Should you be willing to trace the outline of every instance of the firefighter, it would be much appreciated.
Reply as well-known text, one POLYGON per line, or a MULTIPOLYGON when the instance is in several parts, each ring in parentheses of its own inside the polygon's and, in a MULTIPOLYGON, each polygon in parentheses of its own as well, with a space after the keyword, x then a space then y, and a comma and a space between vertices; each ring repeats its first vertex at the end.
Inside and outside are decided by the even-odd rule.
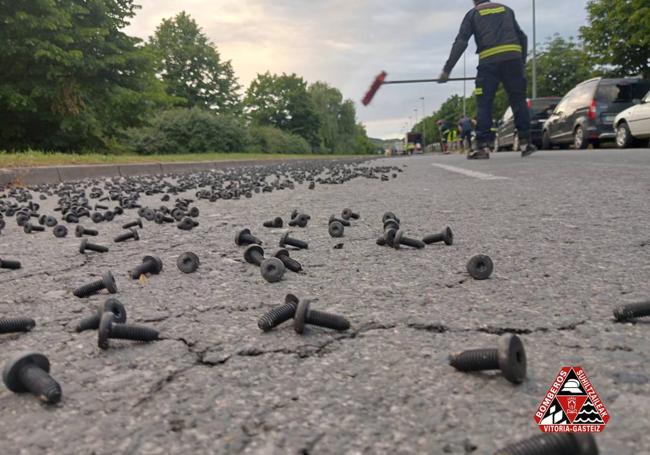
POLYGON ((530 142, 530 116, 526 101, 527 84, 524 70, 527 54, 528 39, 517 22, 513 11, 504 5, 486 0, 474 0, 475 7, 465 16, 451 51, 450 56, 439 78, 441 83, 446 83, 452 70, 466 49, 470 38, 474 34, 479 60, 476 83, 477 111, 478 120, 476 130, 477 148, 468 154, 468 159, 489 159, 494 141, 491 133, 493 101, 499 85, 503 83, 513 111, 523 158, 530 155, 537 150, 530 142))

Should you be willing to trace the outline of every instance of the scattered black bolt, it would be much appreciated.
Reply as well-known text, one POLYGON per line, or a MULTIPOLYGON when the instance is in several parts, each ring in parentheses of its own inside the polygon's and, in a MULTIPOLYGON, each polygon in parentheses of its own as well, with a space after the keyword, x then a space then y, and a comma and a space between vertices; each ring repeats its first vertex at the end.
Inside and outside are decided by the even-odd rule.
POLYGON ((53 232, 54 236, 57 238, 63 238, 67 237, 68 234, 68 230, 66 226, 62 225, 58 225, 54 227, 53 232))
POLYGON ((118 236, 114 239, 114 242, 117 243, 124 242, 130 239, 137 241, 139 240, 139 235, 137 230, 133 229, 129 229, 129 231, 118 236))
POLYGON ((102 315, 107 312, 112 313, 115 317, 115 322, 120 323, 126 322, 127 318, 126 310, 123 304, 118 300, 113 298, 109 298, 102 304, 100 304, 95 315, 90 316, 80 321, 75 330, 79 332, 98 329, 102 315))
POLYGON ((469 350, 456 355, 450 356, 450 365, 462 372, 471 372, 489 370, 501 370, 505 378, 509 381, 515 384, 519 384, 523 382, 526 376, 526 370, 527 368, 525 351, 523 343, 517 335, 506 334, 499 338, 497 349, 483 349, 469 350))
POLYGON ((6 363, 3 372, 3 380, 8 389, 16 393, 30 392, 49 404, 54 404, 59 402, 62 395, 62 391, 60 385, 49 375, 50 367, 50 363, 46 356, 37 353, 27 352, 18 355, 6 363))
POLYGON ((75 236, 79 238, 85 236, 83 235, 91 236, 95 236, 99 235, 97 230, 89 229, 84 228, 82 225, 78 225, 75 229, 75 236))
POLYGON ((95 204, 94 210, 96 211, 101 210, 108 210, 108 206, 101 205, 99 204, 95 204))
POLYGON ((383 227, 384 231, 388 229, 395 229, 396 231, 400 229, 400 223, 393 219, 388 219, 383 223, 383 227))
POLYGON ((33 225, 29 222, 24 224, 23 229, 26 234, 30 234, 33 232, 41 232, 45 231, 45 226, 33 225))
POLYGON ((137 220, 127 223, 122 226, 123 229, 128 229, 138 227, 142 230, 143 226, 142 219, 138 218, 137 220))
POLYGON ((382 237, 380 237, 376 240, 376 244, 380 246, 386 246, 387 244, 386 240, 383 235, 382 237))
POLYGON ((277 217, 272 220, 266 221, 263 224, 264 227, 269 228, 282 228, 284 224, 284 223, 281 217, 277 217))
POLYGON ((344 226, 340 222, 336 221, 329 223, 328 230, 330 236, 334 238, 339 238, 344 236, 344 226))
POLYGON ((393 248, 398 249, 403 245, 418 249, 421 249, 425 247, 425 243, 419 240, 410 238, 405 236, 405 232, 402 230, 398 230, 395 234, 393 241, 393 248))
POLYGON ((494 455, 599 455, 598 447, 594 437, 591 433, 544 433, 522 441, 515 443, 497 451, 494 455))
POLYGON ((68 212, 64 217, 64 221, 68 223, 78 223, 79 221, 79 217, 75 214, 71 212, 68 212))
POLYGON ((55 217, 43 215, 39 218, 39 223, 40 225, 44 225, 48 227, 52 227, 57 226, 58 222, 55 217))
POLYGON ((30 318, 0 318, 0 334, 12 333, 23 332, 28 332, 32 330, 36 324, 34 320, 30 318))
POLYGON ((314 183, 313 181, 309 183, 308 189, 310 190, 314 190, 315 188, 315 181, 314 183))
POLYGON ((244 253, 244 259, 249 263, 259 267, 264 260, 264 251, 262 247, 256 244, 252 244, 246 249, 244 253))
POLYGON ((274 253, 273 256, 281 260, 287 269, 291 270, 293 272, 297 273, 302 271, 302 266, 299 262, 294 259, 290 257, 289 251, 283 248, 281 248, 274 253))
POLYGON ((310 218, 308 215, 304 214, 300 213, 302 214, 299 214, 295 217, 289 222, 289 226, 294 227, 299 227, 303 228, 307 227, 310 218))
POLYGON ((395 246, 394 245, 394 240, 398 231, 399 230, 394 228, 390 228, 385 230, 384 237, 385 244, 391 247, 395 246))
POLYGON ((100 223, 104 221, 105 221, 105 219, 104 215, 100 212, 93 212, 91 216, 91 220, 95 223, 100 223))
POLYGON ((250 229, 243 229, 236 234, 235 239, 235 243, 239 246, 244 246, 253 244, 262 245, 263 242, 258 238, 251 234, 250 229))
POLYGON ((152 256, 145 256, 143 259, 142 264, 138 265, 131 273, 131 279, 139 279, 141 275, 145 275, 149 274, 156 275, 160 273, 163 269, 163 264, 160 258, 152 256))
POLYGON ((489 256, 483 255, 477 255, 470 259, 467 265, 467 270, 470 275, 474 278, 478 280, 485 280, 489 278, 493 272, 494 267, 493 262, 489 256))
POLYGON ((249 263, 260 267, 263 278, 269 282, 274 283, 280 281, 284 274, 286 269, 283 262, 277 258, 264 259, 264 249, 260 246, 255 244, 251 245, 245 250, 244 255, 245 260, 249 263))
POLYGON ((350 324, 348 320, 341 316, 314 310, 310 310, 310 300, 301 300, 298 304, 294 317, 294 329, 298 334, 302 334, 304 331, 305 325, 308 324, 340 331, 344 331, 350 329, 350 324))
POLYGON ((78 288, 74 292, 74 296, 81 298, 87 297, 100 291, 105 288, 110 294, 117 294, 117 288, 115 280, 111 272, 110 271, 103 274, 102 279, 87 284, 78 288))
POLYGON ((349 208, 347 208, 342 211, 341 217, 345 220, 353 219, 358 220, 360 217, 360 215, 354 212, 349 208))
POLYGON ((159 335, 158 331, 148 327, 115 323, 115 315, 111 312, 107 312, 102 315, 99 326, 98 333, 98 347, 104 350, 109 348, 109 339, 120 339, 145 342, 155 341, 159 339, 159 335))
POLYGON ((337 218, 336 217, 335 215, 331 215, 328 221, 328 223, 337 222, 341 223, 344 227, 350 227, 351 225, 351 223, 349 221, 337 218))
POLYGON ((619 307, 614 310, 614 314, 616 321, 620 322, 624 322, 632 320, 637 318, 650 316, 650 301, 638 303, 625 305, 619 307))
POLYGON ((184 218, 183 220, 179 222, 177 226, 179 230, 191 231, 195 226, 195 224, 191 218, 184 218))
POLYGON ((396 221, 399 225, 400 221, 400 219, 392 212, 388 211, 390 212, 383 213, 385 214, 382 217, 382 223, 385 223, 388 219, 392 219, 396 221))
POLYGON ((177 266, 182 273, 190 274, 195 272, 198 268, 200 264, 199 257, 195 254, 191 252, 187 252, 179 256, 177 260, 177 266))
POLYGON ((107 253, 109 250, 109 248, 100 245, 94 244, 89 242, 88 239, 83 239, 80 245, 79 250, 80 254, 85 254, 87 250, 88 251, 93 251, 99 253, 107 253))
POLYGON ((281 238, 279 244, 280 247, 283 248, 287 245, 292 246, 299 249, 308 249, 308 243, 291 237, 290 238, 289 233, 285 233, 281 238))
POLYGON ((11 260, 4 260, 0 259, 0 269, 5 269, 16 270, 21 268, 21 264, 19 261, 11 260))
POLYGON ((294 317, 299 301, 299 300, 294 294, 288 294, 285 298, 285 303, 282 305, 274 308, 260 318, 258 322, 258 327, 265 332, 269 331, 283 323, 290 320, 294 317))
POLYGON ((426 244, 432 244, 442 242, 449 246, 453 245, 454 237, 452 230, 447 226, 441 233, 437 234, 433 234, 425 237, 422 241, 426 244))

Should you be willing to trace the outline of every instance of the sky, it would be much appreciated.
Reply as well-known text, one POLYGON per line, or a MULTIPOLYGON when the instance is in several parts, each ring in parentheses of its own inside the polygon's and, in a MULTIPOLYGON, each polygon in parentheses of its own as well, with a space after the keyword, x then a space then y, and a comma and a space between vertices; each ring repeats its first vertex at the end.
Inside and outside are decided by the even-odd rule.
MULTIPOLYGON (((218 49, 223 59, 231 61, 241 84, 245 87, 260 73, 296 73, 311 82, 322 80, 340 89, 345 97, 355 101, 359 120, 366 126, 369 136, 381 138, 400 137, 425 111, 429 116, 452 94, 463 94, 463 83, 402 85, 382 87, 372 104, 365 108, 360 101, 377 74, 385 69, 391 79, 435 78, 440 74, 464 16, 474 4, 469 0, 401 0, 394 2, 371 0, 183 0, 135 0, 142 8, 127 29, 127 33, 147 39, 163 19, 171 17, 184 10, 196 20, 218 49)), ((579 28, 586 23, 585 0, 537 0, 537 42, 542 43, 556 32, 564 36, 577 36, 579 28)), ((532 43, 532 0, 502 0, 513 9, 520 24, 532 43)), ((467 50, 467 76, 475 75, 477 60, 473 40, 467 50)), ((463 58, 453 72, 452 77, 463 76, 463 58)), ((472 94, 472 82, 466 84, 467 94, 472 94)))

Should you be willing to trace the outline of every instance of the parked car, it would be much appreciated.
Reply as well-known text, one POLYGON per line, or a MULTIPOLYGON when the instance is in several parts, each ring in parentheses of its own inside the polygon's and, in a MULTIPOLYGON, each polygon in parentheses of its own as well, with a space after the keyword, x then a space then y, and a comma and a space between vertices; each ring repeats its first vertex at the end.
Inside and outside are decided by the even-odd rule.
POLYGON ((625 110, 616 116, 614 123, 616 130, 616 143, 619 148, 627 148, 644 143, 648 145, 650 138, 650 90, 641 102, 625 110))
POLYGON ((639 102, 650 89, 650 81, 638 78, 625 78, 615 79, 595 78, 579 84, 562 99, 544 125, 543 130, 542 149, 549 149, 556 145, 561 147, 573 144, 576 149, 586 149, 590 143, 595 147, 599 147, 601 142, 616 139, 616 133, 614 129, 614 121, 617 114, 639 102))
MULTIPOLYGON (((539 148, 542 146, 542 128, 545 122, 555 107, 560 101, 562 97, 543 97, 545 98, 529 99, 527 101, 531 122, 530 128, 531 136, 531 142, 539 148)), ((515 126, 513 110, 509 107, 502 118, 497 124, 497 129, 495 143, 495 150, 518 150, 519 148, 517 131, 515 126)))

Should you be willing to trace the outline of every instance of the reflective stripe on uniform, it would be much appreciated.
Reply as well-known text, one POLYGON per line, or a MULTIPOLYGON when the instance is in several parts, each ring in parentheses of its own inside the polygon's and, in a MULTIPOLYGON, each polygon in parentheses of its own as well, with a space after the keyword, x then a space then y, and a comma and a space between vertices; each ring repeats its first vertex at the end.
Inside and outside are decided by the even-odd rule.
POLYGON ((476 96, 479 96, 483 94, 483 89, 481 88, 476 88, 474 92, 475 97, 476 96))
POLYGON ((523 52, 522 46, 517 44, 510 44, 506 45, 502 45, 487 49, 479 53, 479 58, 481 59, 508 52, 523 52))
POLYGON ((491 8, 480 9, 478 10, 480 15, 483 16, 494 14, 506 13, 506 9, 503 5, 499 7, 491 8))

